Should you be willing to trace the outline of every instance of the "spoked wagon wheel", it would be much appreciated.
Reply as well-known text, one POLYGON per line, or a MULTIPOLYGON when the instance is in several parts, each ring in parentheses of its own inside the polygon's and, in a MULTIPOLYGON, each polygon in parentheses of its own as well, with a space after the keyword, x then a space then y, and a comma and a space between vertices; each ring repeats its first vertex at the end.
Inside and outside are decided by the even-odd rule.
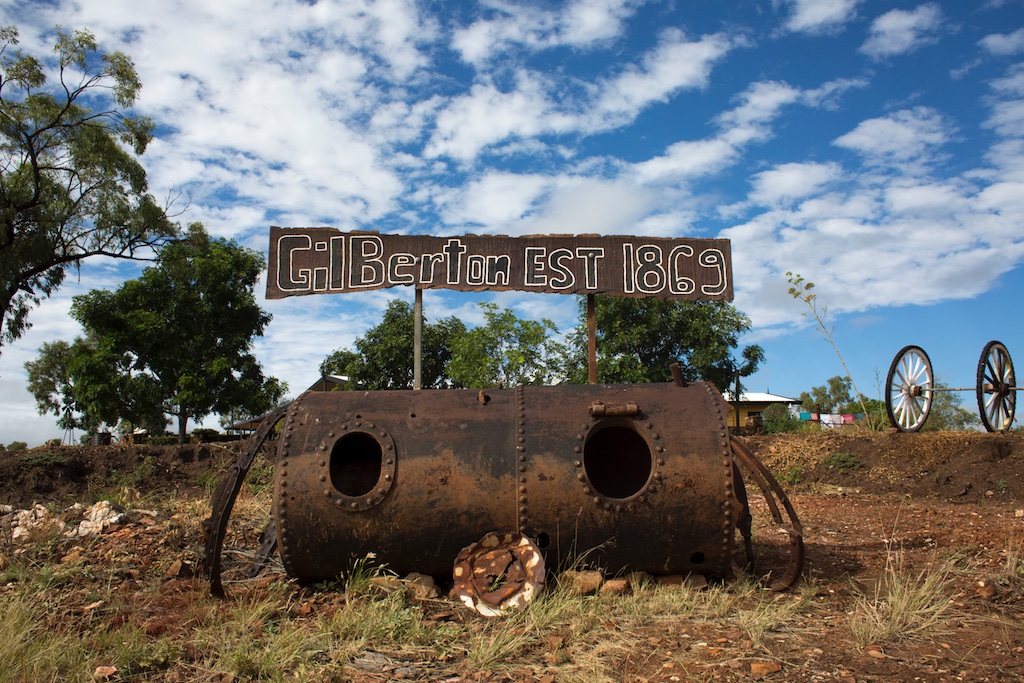
POLYGON ((978 363, 977 374, 977 396, 980 416, 984 425, 989 432, 1003 431, 1009 428, 1014 420, 1016 391, 1015 378, 1011 357, 1005 346, 997 341, 990 341, 984 348, 978 363))
POLYGON ((926 421, 932 404, 934 389, 934 379, 930 360, 924 350, 917 346, 909 345, 900 350, 891 364, 886 381, 886 408, 891 423, 902 432, 914 432, 920 429, 926 421))

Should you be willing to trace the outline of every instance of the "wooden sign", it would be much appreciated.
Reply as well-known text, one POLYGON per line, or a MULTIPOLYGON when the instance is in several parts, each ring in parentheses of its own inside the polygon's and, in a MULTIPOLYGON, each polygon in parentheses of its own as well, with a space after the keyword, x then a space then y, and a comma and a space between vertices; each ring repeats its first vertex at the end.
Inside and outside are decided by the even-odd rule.
POLYGON ((373 232, 342 232, 333 228, 271 228, 267 299, 302 295, 347 293, 407 285, 421 289, 440 288, 467 291, 502 290, 571 294, 606 294, 620 296, 694 300, 733 300, 730 240, 586 235, 544 235, 520 237, 476 235, 445 237, 421 235, 390 235, 373 232))

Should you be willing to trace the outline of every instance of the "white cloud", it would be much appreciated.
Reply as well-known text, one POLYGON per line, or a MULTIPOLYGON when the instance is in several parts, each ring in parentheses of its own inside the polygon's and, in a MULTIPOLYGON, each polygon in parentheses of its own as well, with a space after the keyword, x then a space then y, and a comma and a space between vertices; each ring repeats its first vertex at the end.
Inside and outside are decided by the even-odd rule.
POLYGON ((461 161, 472 160, 485 148, 510 138, 535 136, 567 124, 566 119, 553 110, 542 85, 532 74, 523 71, 518 74, 515 90, 503 91, 493 84, 475 84, 467 95, 456 97, 437 117, 436 128, 424 152, 427 157, 446 155, 461 161))
POLYGON ((664 154, 634 165, 633 170, 639 179, 646 182, 667 181, 680 178, 691 178, 708 175, 734 163, 740 153, 735 145, 721 138, 705 140, 676 142, 667 148, 664 154))
POLYGON ((478 225, 483 228, 482 232, 509 232, 526 216, 532 212, 537 201, 550 187, 550 179, 535 175, 518 174, 492 171, 469 183, 464 187, 450 193, 442 200, 446 223, 468 226, 475 231, 478 225))
POLYGON ((786 83, 774 81, 761 81, 751 85, 739 98, 740 104, 733 109, 724 113, 718 117, 718 123, 724 130, 721 136, 732 144, 738 145, 762 139, 768 135, 766 125, 776 118, 783 107, 799 100, 800 90, 786 83))
POLYGON ((616 74, 599 80, 595 86, 584 89, 586 96, 574 96, 555 91, 558 86, 536 73, 520 69, 515 75, 515 87, 503 90, 490 80, 474 83, 469 93, 453 98, 437 115, 436 126, 425 152, 427 156, 448 156, 463 162, 474 160, 482 151, 511 139, 574 133, 590 134, 623 126, 633 121, 639 113, 654 102, 665 102, 681 90, 704 87, 715 64, 723 58, 736 43, 720 34, 690 40, 679 30, 664 31, 657 44, 639 63, 627 65, 616 74))
POLYGON ((483 3, 486 12, 495 15, 491 18, 480 19, 463 28, 456 28, 450 43, 464 61, 480 69, 503 54, 521 48, 530 51, 541 51, 564 46, 585 49, 620 37, 624 31, 623 24, 641 3, 636 0, 574 0, 564 4, 561 9, 549 9, 545 6, 531 3, 519 5, 509 2, 497 2, 483 3))
POLYGON ((706 86, 712 69, 728 52, 735 43, 723 34, 705 36, 695 41, 687 39, 683 32, 671 29, 663 33, 656 48, 645 56, 641 64, 628 66, 620 75, 606 80, 602 85, 603 92, 596 105, 601 115, 630 120, 649 103, 664 100, 680 89, 699 88, 706 86))
POLYGON ((873 59, 880 60, 901 54, 912 52, 924 46, 937 43, 945 29, 942 9, 936 3, 925 3, 912 10, 892 10, 875 19, 869 30, 868 37, 859 50, 873 59))
POLYGON ((768 140, 773 134, 771 125, 789 105, 802 104, 812 107, 829 108, 839 94, 853 88, 863 87, 865 83, 857 78, 829 82, 817 88, 801 90, 783 82, 761 81, 751 84, 745 91, 735 98, 736 106, 718 115, 713 122, 720 128, 714 137, 701 140, 675 142, 668 146, 662 154, 631 166, 628 170, 644 183, 676 182, 716 174, 738 162, 747 146, 768 140))
POLYGON ((817 33, 824 33, 837 30, 854 18, 859 0, 785 0, 787 5, 792 7, 792 12, 785 23, 787 29, 794 32, 817 33))
POLYGON ((841 177, 841 170, 836 163, 787 163, 755 175, 753 181, 753 190, 750 195, 751 200, 765 205, 769 205, 801 199, 816 194, 824 187, 841 177))
POLYGON ((938 111, 925 107, 917 107, 913 109, 899 111, 887 116, 863 121, 851 131, 834 140, 833 144, 858 152, 873 164, 905 164, 930 162, 938 153, 938 149, 949 140, 953 133, 952 127, 938 111))
POLYGON ((523 225, 523 232, 529 234, 575 234, 586 233, 609 234, 644 234, 638 228, 640 221, 647 216, 658 202, 652 192, 627 181, 609 181, 601 179, 572 177, 559 180, 556 191, 552 192, 549 200, 523 225))
POLYGON ((979 45, 988 53, 999 56, 1008 56, 1024 52, 1024 28, 1022 28, 1007 34, 991 34, 986 36, 979 41, 979 45))
POLYGON ((566 5, 562 18, 563 27, 561 33, 566 44, 576 46, 584 46, 618 37, 623 31, 623 23, 633 12, 636 6, 640 3, 636 0, 574 0, 566 5))

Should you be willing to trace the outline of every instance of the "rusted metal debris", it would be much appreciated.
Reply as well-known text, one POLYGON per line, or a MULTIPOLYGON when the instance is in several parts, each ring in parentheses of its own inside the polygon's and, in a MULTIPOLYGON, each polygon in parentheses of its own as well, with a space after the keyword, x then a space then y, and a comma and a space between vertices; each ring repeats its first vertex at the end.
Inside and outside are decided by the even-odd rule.
MULTIPOLYGON (((222 595, 219 554, 234 498, 257 451, 283 418, 275 463, 274 530, 262 538, 260 560, 277 546, 287 573, 301 580, 334 579, 352 559, 372 553, 394 572, 450 576, 453 560, 489 531, 504 530, 532 543, 548 565, 565 566, 582 556, 611 573, 637 571, 728 579, 732 574, 737 529, 744 540, 748 565, 754 564, 750 517, 740 465, 765 494, 775 522, 786 527, 791 539, 791 562, 782 576, 770 579, 775 588, 791 585, 799 578, 803 560, 802 534, 794 509, 771 474, 738 440, 730 438, 725 422, 729 407, 712 384, 674 382, 661 384, 564 386, 477 390, 341 392, 308 392, 268 419, 246 445, 227 481, 218 489, 208 527, 206 565, 214 595, 222 595), (786 509, 790 524, 784 525, 775 499, 786 509)), ((481 605, 513 595, 497 588, 482 591, 481 605)), ((500 553, 483 558, 481 566, 505 561, 500 553)))
POLYGON ((497 616, 508 610, 524 607, 542 591, 545 583, 545 565, 542 553, 532 540, 518 533, 510 532, 502 534, 492 532, 485 535, 481 540, 466 547, 456 556, 453 572, 455 594, 468 607, 484 616, 497 616))

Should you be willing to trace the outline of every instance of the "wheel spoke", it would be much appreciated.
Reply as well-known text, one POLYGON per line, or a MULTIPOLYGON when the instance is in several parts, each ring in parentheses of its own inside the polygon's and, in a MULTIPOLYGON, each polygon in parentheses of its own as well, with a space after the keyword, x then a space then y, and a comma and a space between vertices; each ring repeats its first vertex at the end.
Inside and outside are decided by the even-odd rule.
POLYGON ((916 431, 923 425, 927 418, 932 399, 933 378, 930 361, 923 350, 915 346, 907 346, 899 352, 890 367, 886 385, 886 407, 891 423, 902 431, 916 431))
POLYGON ((976 392, 980 416, 986 429, 991 432, 1002 431, 1010 427, 1014 419, 1016 394, 1015 379, 1011 357, 1005 346, 998 341, 991 341, 985 346, 978 364, 976 392))

